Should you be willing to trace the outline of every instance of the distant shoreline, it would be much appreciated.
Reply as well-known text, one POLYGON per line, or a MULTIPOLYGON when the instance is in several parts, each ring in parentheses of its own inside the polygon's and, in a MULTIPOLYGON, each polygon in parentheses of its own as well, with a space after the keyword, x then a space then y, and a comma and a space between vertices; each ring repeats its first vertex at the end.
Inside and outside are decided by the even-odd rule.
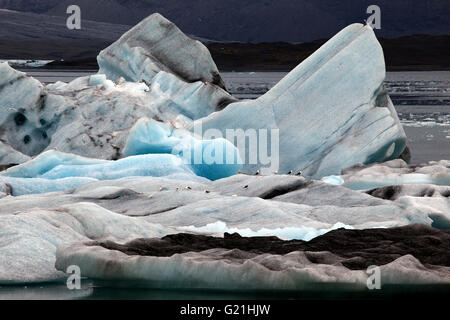
MULTIPOLYGON (((287 72, 291 70, 312 54, 328 40, 324 39, 306 43, 249 43, 229 42, 225 43, 211 42, 206 44, 219 70, 226 72, 234 71, 239 72, 264 71, 287 72)), ((425 35, 413 35, 392 39, 379 39, 384 51, 387 71, 450 71, 450 35, 435 36, 425 35)), ((103 42, 91 43, 76 42, 71 46, 70 42, 41 44, 34 46, 32 42, 15 43, 14 47, 4 47, 0 41, 0 59, 17 59, 56 60, 41 69, 69 69, 94 70, 99 69, 96 60, 97 53, 110 44, 103 42), (57 51, 59 56, 54 56, 57 51), (65 58, 61 62, 61 56, 65 58)))
MULTIPOLYGON (((71 65, 63 65, 47 67, 46 66, 40 67, 18 68, 14 68, 21 71, 37 71, 41 70, 64 71, 70 72, 71 71, 79 71, 97 73, 99 68, 92 68, 91 66, 81 65, 83 64, 77 65, 69 64, 71 65)), ((430 66, 421 66, 417 67, 413 66, 398 66, 394 67, 387 67, 386 72, 429 72, 450 71, 450 67, 430 66)), ((219 69, 220 72, 284 72, 289 73, 294 67, 290 69, 286 68, 265 68, 251 69, 244 67, 238 67, 240 68, 228 69, 219 69)))

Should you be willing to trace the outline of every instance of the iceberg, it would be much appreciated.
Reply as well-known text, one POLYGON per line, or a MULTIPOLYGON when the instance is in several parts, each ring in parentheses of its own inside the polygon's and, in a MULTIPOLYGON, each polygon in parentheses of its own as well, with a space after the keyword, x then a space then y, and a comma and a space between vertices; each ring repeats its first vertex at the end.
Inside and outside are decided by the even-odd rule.
POLYGON ((191 39, 183 33, 171 22, 159 14, 155 13, 146 18, 106 49, 102 50, 98 56, 99 74, 105 74, 110 80, 116 80, 121 77, 128 81, 136 82, 144 80, 150 84, 153 79, 161 70, 172 74, 187 82, 194 82, 198 81, 207 82, 225 89, 225 85, 213 60, 208 50, 201 42, 191 39))
POLYGON ((401 159, 397 159, 388 162, 363 166, 356 166, 348 168, 342 171, 341 179, 344 181, 343 186, 355 190, 363 190, 380 188, 387 186, 416 184, 426 184, 440 186, 450 186, 450 160, 442 160, 438 162, 431 162, 427 164, 417 165, 409 165, 401 159))
MULTIPOLYGON (((279 173, 302 172, 304 176, 315 178, 339 174, 342 169, 359 163, 364 164, 387 161, 398 158, 406 147, 406 136, 392 103, 383 86, 385 75, 385 63, 382 49, 370 27, 359 24, 353 24, 344 29, 293 70, 266 94, 255 100, 237 102, 229 105, 225 109, 198 120, 193 124, 205 130, 212 129, 222 130, 224 137, 226 129, 258 130, 279 129, 279 173)), ((264 166, 260 158, 257 164, 245 161, 243 172, 253 174, 264 166)), ((244 155, 250 149, 247 144, 239 154, 244 155)))
POLYGON ((379 265, 382 286, 393 284, 450 284, 450 267, 443 256, 448 248, 434 248, 428 240, 435 239, 443 242, 448 239, 448 233, 417 225, 412 226, 393 229, 377 229, 358 231, 339 229, 326 234, 308 242, 300 241, 285 241, 272 237, 243 238, 235 234, 228 234, 221 238, 184 234, 169 235, 161 239, 136 239, 123 245, 108 241, 94 241, 63 246, 57 250, 56 269, 63 271, 70 265, 79 265, 90 278, 113 283, 117 278, 129 283, 152 288, 177 289, 188 289, 271 290, 294 290, 317 289, 317 284, 328 284, 356 291, 367 290, 368 266, 379 265), (427 255, 427 251, 432 251, 434 255, 427 255), (386 247, 386 242, 394 244, 386 247), (107 268, 113 264, 115 268, 107 268))
POLYGON ((168 73, 160 72, 149 87, 144 83, 135 83, 120 81, 114 83, 103 75, 96 75, 79 78, 67 84, 61 83, 45 87, 38 81, 9 67, 6 62, 0 65, 0 74, 5 85, 0 84, 0 108, 3 112, 0 118, 1 131, 0 138, 3 142, 0 149, 0 158, 5 152, 17 154, 5 160, 21 163, 45 151, 56 148, 61 151, 95 158, 118 159, 123 157, 122 151, 130 130, 139 119, 149 117, 166 123, 177 128, 183 128, 193 121, 223 107, 224 102, 237 101, 225 91, 215 86, 201 82, 187 83, 168 73))
POLYGON ((385 68, 382 49, 370 27, 357 24, 345 28, 291 72, 266 94, 255 100, 238 101, 222 88, 222 81, 207 49, 197 41, 191 40, 161 15, 155 14, 144 20, 99 55, 100 74, 77 79, 67 84, 59 83, 45 87, 38 81, 12 69, 5 63, 0 65, 3 86, 0 85, 0 109, 4 111, 0 121, 3 129, 0 138, 15 150, 31 158, 44 151, 56 148, 61 151, 96 158, 115 160, 127 156, 123 151, 131 130, 141 118, 149 118, 165 123, 173 128, 191 130, 199 139, 212 140, 224 146, 218 139, 225 138, 239 149, 244 173, 254 174, 258 172, 262 174, 301 172, 305 177, 317 179, 327 176, 338 175, 342 169, 358 164, 369 164, 398 158, 406 148, 406 137, 390 99, 383 87, 385 68), (236 136, 227 136, 229 130, 244 134, 244 143, 235 140, 236 136), (270 149, 270 169, 262 155, 270 149), (247 144, 246 136, 254 133, 256 137, 247 144), (256 161, 251 157, 256 149, 258 155, 256 161), (211 130, 220 134, 206 135, 211 130), (277 133, 268 137, 268 131, 277 133))
MULTIPOLYGON (((370 27, 357 24, 348 26, 292 71, 266 94, 255 100, 238 100, 229 94, 206 47, 184 35, 178 28, 158 13, 144 20, 99 54, 100 73, 65 83, 59 82, 47 86, 4 63, 0 64, 0 196, 0 284, 62 280, 68 265, 80 265, 85 275, 95 278, 148 281, 155 287, 210 288, 301 289, 315 283, 353 284, 358 288, 365 287, 367 275, 361 266, 375 259, 369 254, 378 247, 365 247, 374 237, 396 236, 399 231, 435 239, 447 239, 446 232, 429 228, 445 229, 450 227, 449 181, 449 161, 409 167, 401 158, 407 157, 406 137, 390 99, 383 86, 385 67, 382 49, 370 27), (281 241, 283 247, 297 241, 309 249, 269 253, 270 246, 256 246, 258 252, 239 247, 225 248, 217 245, 199 250, 191 249, 168 256, 126 254, 136 249, 134 245, 164 244, 168 235, 193 241, 189 245, 207 245, 203 240, 235 243, 242 236, 257 236, 256 240, 244 238, 243 243, 281 241), (351 235, 365 237, 356 244, 368 250, 355 253, 328 251, 333 243, 345 243, 351 235), (244 143, 236 136, 228 137, 229 130, 244 135, 244 143), (248 156, 256 150, 259 158, 253 163, 248 156), (268 131, 277 133, 268 138, 268 131), (332 242, 323 242, 328 235, 332 242)), ((444 283, 449 281, 449 266, 428 261, 411 247, 401 254, 388 252, 388 259, 379 262, 385 282, 420 283, 444 283)))

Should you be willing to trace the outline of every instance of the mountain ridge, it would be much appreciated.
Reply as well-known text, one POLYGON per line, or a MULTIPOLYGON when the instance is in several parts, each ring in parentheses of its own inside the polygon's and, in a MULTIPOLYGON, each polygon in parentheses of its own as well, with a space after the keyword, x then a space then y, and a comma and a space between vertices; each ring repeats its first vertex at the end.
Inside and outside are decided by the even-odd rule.
MULTIPOLYGON (((329 38, 347 25, 356 22, 362 22, 370 16, 366 12, 367 7, 374 3, 370 0, 345 0, 337 2, 332 0, 250 0, 243 2, 239 0, 167 0, 163 2, 155 0, 96 0, 0 0, 0 8, 4 8, 67 17, 66 10, 69 5, 76 4, 82 8, 82 19, 129 25, 134 25, 147 16, 155 12, 159 12, 178 26, 186 33, 221 41, 264 42, 308 42, 318 39, 329 38)), ((449 33, 450 23, 447 18, 450 14, 450 7, 447 0, 429 0, 420 2, 379 0, 377 4, 381 7, 381 30, 377 30, 377 36, 386 38, 417 34, 427 34, 436 35, 449 33)))

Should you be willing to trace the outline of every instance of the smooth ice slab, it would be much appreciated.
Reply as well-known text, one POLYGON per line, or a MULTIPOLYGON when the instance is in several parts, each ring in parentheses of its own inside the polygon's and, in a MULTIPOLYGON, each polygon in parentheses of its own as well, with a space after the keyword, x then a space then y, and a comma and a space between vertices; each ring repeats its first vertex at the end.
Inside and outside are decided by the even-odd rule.
MULTIPOLYGON (((354 24, 345 28, 292 71, 266 94, 255 100, 233 103, 221 112, 217 112, 195 122, 194 130, 219 129, 225 138, 227 129, 241 129, 253 133, 271 135, 266 130, 279 129, 279 154, 276 147, 272 149, 272 159, 279 155, 279 167, 278 172, 283 173, 302 171, 305 176, 316 178, 340 173, 341 169, 360 163, 366 164, 394 159, 400 156, 405 148, 406 137, 390 99, 383 87, 385 76, 385 65, 382 49, 370 27, 359 24, 354 24)), ((256 164, 245 158, 244 172, 253 173, 258 169, 270 166, 262 164, 261 155, 256 164)), ((263 139, 257 142, 259 148, 265 147, 268 151, 276 138, 272 135, 272 139, 263 139)), ((240 152, 241 156, 254 147, 249 144, 240 152)), ((263 173, 271 173, 275 168, 271 167, 263 173)))

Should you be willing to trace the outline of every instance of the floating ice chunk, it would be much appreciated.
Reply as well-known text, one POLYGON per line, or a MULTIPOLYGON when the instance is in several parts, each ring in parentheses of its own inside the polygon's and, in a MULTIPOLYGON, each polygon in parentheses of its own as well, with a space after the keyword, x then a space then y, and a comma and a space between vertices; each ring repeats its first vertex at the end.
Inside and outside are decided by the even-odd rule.
POLYGON ((35 68, 44 66, 49 63, 53 62, 55 60, 30 60, 10 59, 6 60, 4 59, 0 59, 0 63, 7 63, 12 66, 16 68, 35 68))
POLYGON ((226 88, 207 48, 197 40, 191 39, 184 34, 172 23, 156 12, 145 19, 126 33, 118 40, 99 54, 97 58, 99 66, 99 74, 105 74, 110 80, 116 80, 121 77, 128 81, 136 82, 144 80, 150 83, 155 75, 160 71, 165 71, 173 74, 187 82, 204 81, 226 88))
MULTIPOLYGON (((285 254, 257 253, 234 249, 217 248, 198 252, 190 252, 175 254, 167 257, 130 255, 118 250, 111 250, 96 242, 72 244, 59 248, 57 252, 56 269, 63 271, 70 265, 79 265, 87 276, 92 278, 113 281, 118 279, 142 286, 169 289, 200 289, 257 290, 294 290, 317 289, 317 283, 330 283, 335 290, 341 286, 347 290, 366 290, 370 274, 365 270, 353 270, 344 266, 345 259, 329 252, 313 252, 295 251, 285 254), (318 258, 316 264, 310 258, 318 258), (112 264, 116 268, 108 268, 112 264)), ((427 266, 411 255, 404 255, 390 263, 380 266, 381 284, 450 284, 450 267, 427 266)))
MULTIPOLYGON (((384 200, 340 186, 334 186, 318 181, 306 182, 303 178, 295 176, 251 176, 240 175, 213 182, 207 180, 191 182, 182 177, 178 180, 152 177, 132 177, 116 180, 95 181, 78 187, 68 192, 59 192, 2 198, 0 202, 0 242, 5 244, 0 250, 8 254, 9 260, 0 259, 0 282, 6 280, 26 281, 49 280, 62 275, 54 270, 54 253, 57 247, 77 241, 98 240, 109 236, 121 242, 134 237, 156 237, 182 230, 198 233, 209 232, 237 232, 250 235, 275 235, 287 238, 299 238, 308 239, 327 230, 343 226, 339 222, 355 228, 365 228, 402 226, 417 222, 444 228, 450 223, 448 205, 445 197, 422 198, 402 197, 394 201, 384 200), (68 237, 82 235, 82 240, 61 238, 61 234, 68 237), (14 269, 4 269, 8 265, 14 265, 14 269), (257 197, 265 197, 273 200, 266 200, 257 197), (74 221, 70 216, 76 216, 74 221)), ((2 176, 0 179, 27 180, 30 186, 39 192, 46 188, 41 186, 36 178, 15 178, 2 176)), ((64 179, 47 180, 53 187, 64 179)), ((20 182, 18 189, 27 187, 26 183, 20 182)), ((0 193, 4 189, 0 181, 0 193)), ((445 194, 446 188, 439 191, 445 194)))
MULTIPOLYGON (((305 182, 302 178, 291 176, 251 176, 239 175, 212 182, 205 179, 198 181, 179 180, 175 177, 131 177, 115 180, 97 181, 85 184, 67 192, 44 194, 34 194, 18 197, 8 197, 0 200, 0 215, 11 213, 11 208, 18 210, 30 210, 34 208, 52 208, 62 205, 88 201, 124 215, 145 217, 153 222, 178 227, 192 226, 199 228, 221 220, 227 224, 227 228, 250 229, 255 232, 262 229, 271 230, 289 227, 296 228, 329 229, 338 222, 358 228, 399 226, 416 222, 430 225, 438 224, 438 220, 450 221, 448 206, 443 203, 447 190, 441 189, 443 197, 435 197, 419 208, 415 202, 384 200, 383 190, 368 194, 343 187, 330 185, 319 181, 305 182)), ((29 188, 38 193, 44 192, 47 187, 41 187, 41 180, 29 179, 2 177, 3 180, 9 179, 9 186, 0 184, 0 193, 8 194, 29 188)), ((50 188, 54 188, 65 179, 47 180, 50 188)), ((392 194, 386 189, 385 194, 392 194)))
POLYGON ((337 223, 328 229, 317 229, 310 227, 288 227, 271 229, 269 228, 261 228, 260 230, 254 231, 249 228, 242 229, 238 228, 230 228, 222 221, 217 221, 217 222, 208 224, 202 227, 189 226, 176 228, 179 232, 189 232, 197 234, 222 234, 226 232, 229 233, 237 233, 244 237, 269 236, 276 236, 283 239, 293 240, 291 239, 308 241, 316 237, 324 234, 330 231, 335 230, 340 228, 353 229, 353 227, 341 223, 337 223))
POLYGON ((355 190, 361 190, 374 189, 386 186, 391 186, 409 184, 428 184, 442 186, 450 186, 450 161, 446 160, 442 160, 439 162, 431 162, 427 164, 408 166, 407 163, 400 159, 396 159, 388 162, 366 166, 357 166, 345 169, 342 173, 342 177, 345 181, 344 186, 355 190))
POLYGON ((234 175, 242 168, 241 161, 238 150, 232 143, 227 140, 222 138, 211 140, 201 140, 195 137, 189 132, 185 130, 174 129, 163 123, 150 119, 143 118, 138 121, 131 131, 124 149, 124 154, 128 156, 142 154, 174 154, 180 157, 186 165, 190 166, 197 175, 207 178, 211 180, 215 180, 234 175))
MULTIPOLYGON (((405 148, 406 137, 390 98, 382 86, 385 76, 385 65, 382 49, 370 27, 359 24, 354 24, 345 28, 292 71, 266 94, 255 100, 232 103, 223 111, 214 113, 195 122, 194 126, 201 126, 202 130, 221 129, 224 137, 227 129, 256 130, 279 129, 279 173, 302 171, 304 176, 316 178, 339 174, 342 169, 358 163, 368 164, 398 158, 405 148)), ((257 169, 266 167, 260 158, 256 166, 245 159, 244 173, 255 173, 257 169)), ((245 150, 239 150, 242 156, 249 148, 248 144, 245 150)))
POLYGON ((364 271, 350 270, 342 266, 319 264, 311 263, 303 252, 292 252, 286 255, 262 254, 254 254, 246 252, 219 248, 206 251, 175 254, 169 257, 141 256, 131 256, 119 251, 109 250, 98 245, 89 245, 78 243, 59 248, 57 252, 56 268, 63 271, 70 265, 79 265, 88 277, 105 280, 120 279, 126 281, 135 281, 140 284, 154 288, 175 289, 188 289, 201 288, 228 290, 281 290, 298 290, 315 287, 313 284, 330 282, 346 284, 360 290, 364 288, 367 276, 364 271), (106 266, 112 264, 119 267, 112 270, 106 266))

